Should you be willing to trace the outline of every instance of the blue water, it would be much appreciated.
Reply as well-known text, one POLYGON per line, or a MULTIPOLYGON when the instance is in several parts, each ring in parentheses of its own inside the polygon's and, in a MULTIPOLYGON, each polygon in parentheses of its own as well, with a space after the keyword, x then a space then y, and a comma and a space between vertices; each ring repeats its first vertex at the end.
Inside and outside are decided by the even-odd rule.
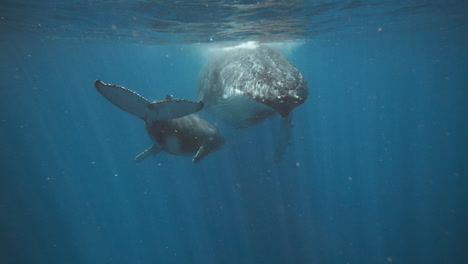
MULTIPOLYGON (((121 0, 107 12, 108 2, 73 2, 77 10, 54 6, 52 0, 36 7, 25 1, 9 1, 0 6, 0 263, 113 263, 243 263, 247 264, 326 263, 467 263, 468 257, 468 196, 468 130, 466 118, 468 102, 468 29, 466 21, 467 7, 463 1, 425 1, 425 6, 415 1, 399 2, 400 8, 381 1, 379 6, 359 1, 327 1, 294 11, 301 15, 298 24, 282 24, 297 28, 294 35, 287 29, 277 32, 254 28, 250 31, 214 31, 216 26, 207 27, 188 39, 198 10, 192 10, 184 32, 168 26, 152 38, 147 28, 135 35, 136 24, 127 32, 111 33, 121 24, 105 21, 131 9, 130 17, 138 17, 139 9, 132 9, 121 0), (274 119, 243 130, 233 129, 205 113, 204 117, 217 126, 226 138, 226 146, 194 165, 189 158, 162 153, 137 165, 132 158, 152 144, 144 129, 142 121, 120 110, 103 98, 92 86, 95 79, 128 87, 154 101, 172 93, 175 97, 196 100, 198 74, 212 47, 228 45, 225 41, 264 40, 268 36, 302 73, 308 82, 310 96, 305 103, 295 109, 292 142, 283 161, 275 164, 273 154, 278 138, 278 120, 274 119), (107 17, 89 22, 90 13, 85 10, 112 14, 107 17), (66 10, 64 17, 47 18, 46 14, 66 10), (319 20, 306 16, 317 13, 319 20)), ((165 19, 184 21, 177 6, 166 6, 165 19)), ((158 11, 141 4, 141 10, 158 11)), ((217 6, 222 13, 231 11, 217 6)), ((273 12, 266 12, 265 17, 274 16, 273 12)))

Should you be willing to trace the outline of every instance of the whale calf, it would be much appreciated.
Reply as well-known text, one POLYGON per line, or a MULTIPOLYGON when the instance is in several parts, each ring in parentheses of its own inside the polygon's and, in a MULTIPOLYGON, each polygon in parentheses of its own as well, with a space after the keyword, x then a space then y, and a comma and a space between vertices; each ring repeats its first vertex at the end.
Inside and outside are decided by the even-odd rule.
POLYGON ((198 162, 208 154, 220 148, 225 142, 224 138, 220 132, 208 122, 201 118, 197 114, 204 106, 202 102, 197 102, 181 99, 175 99, 168 95, 164 100, 151 102, 135 92, 124 87, 105 83, 99 80, 95 80, 94 85, 98 92, 115 105, 121 109, 141 119, 145 122, 145 127, 148 134, 155 143, 155 144, 135 157, 136 162, 141 161, 162 151, 175 155, 186 156, 193 156, 193 162, 198 162))
POLYGON ((200 72, 198 87, 199 100, 203 101, 207 112, 237 128, 245 128, 258 123, 275 115, 282 117, 280 125, 280 138, 275 159, 280 159, 284 153, 290 139, 292 123, 292 109, 304 103, 308 96, 307 83, 300 72, 289 62, 287 58, 277 51, 265 45, 241 45, 236 47, 224 49, 207 61, 200 72))

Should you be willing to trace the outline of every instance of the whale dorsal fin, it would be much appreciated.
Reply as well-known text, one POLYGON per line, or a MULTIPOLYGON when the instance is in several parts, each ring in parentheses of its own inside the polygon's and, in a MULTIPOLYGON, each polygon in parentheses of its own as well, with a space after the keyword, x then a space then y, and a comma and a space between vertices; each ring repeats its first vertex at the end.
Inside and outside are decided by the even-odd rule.
POLYGON ((149 101, 140 95, 135 92, 124 87, 119 86, 105 83, 97 79, 94 84, 94 85, 98 92, 102 95, 112 103, 121 109, 144 120, 147 115, 147 110, 150 103, 149 101))

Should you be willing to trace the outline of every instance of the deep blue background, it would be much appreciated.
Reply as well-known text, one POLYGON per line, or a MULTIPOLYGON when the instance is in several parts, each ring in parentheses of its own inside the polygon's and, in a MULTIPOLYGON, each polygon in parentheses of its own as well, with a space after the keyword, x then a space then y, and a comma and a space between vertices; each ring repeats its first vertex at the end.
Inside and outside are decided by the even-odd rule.
POLYGON ((278 121, 273 120, 245 130, 234 130, 205 115, 226 135, 227 145, 198 164, 191 164, 191 158, 172 156, 162 153, 138 165, 132 158, 151 144, 141 121, 110 104, 96 92, 92 84, 95 79, 126 86, 153 100, 170 93, 179 98, 197 99, 196 86, 198 73, 206 58, 204 45, 138 45, 124 42, 47 39, 32 35, 13 35, 0 42, 0 263, 249 263, 465 263, 467 259, 467 125, 468 57, 466 31, 454 29, 425 32, 378 32, 355 35, 327 34, 318 39, 309 39, 285 53, 308 81, 311 94, 307 102, 296 109, 292 144, 285 159, 278 165, 271 160, 278 133, 278 121))

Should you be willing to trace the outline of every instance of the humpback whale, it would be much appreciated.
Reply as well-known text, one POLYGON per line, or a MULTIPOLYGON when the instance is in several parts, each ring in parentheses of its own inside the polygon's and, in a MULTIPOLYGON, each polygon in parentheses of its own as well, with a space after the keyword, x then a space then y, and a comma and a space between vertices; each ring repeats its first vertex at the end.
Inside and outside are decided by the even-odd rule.
POLYGON ((204 102, 206 111, 237 128, 244 128, 258 123, 275 115, 281 116, 280 141, 277 148, 276 159, 280 159, 284 152, 290 138, 292 123, 292 116, 291 111, 296 107, 304 103, 308 96, 307 84, 302 75, 281 53, 265 45, 241 45, 236 47, 224 49, 207 61, 200 72, 198 87, 199 100, 204 102))
POLYGON ((275 50, 265 45, 256 46, 240 46, 226 49, 215 56, 204 65, 200 74, 198 87, 199 99, 204 102, 206 111, 238 128, 243 128, 255 124, 276 114, 286 118, 292 109, 303 103, 307 99, 308 93, 307 85, 301 73, 281 54, 275 50))
POLYGON ((189 156, 193 156, 193 162, 197 162, 210 153, 221 147, 224 143, 224 138, 217 129, 204 119, 200 118, 197 113, 204 107, 203 102, 197 102, 181 99, 175 99, 168 95, 164 100, 156 101, 152 103, 137 93, 126 88, 96 80, 94 85, 98 92, 112 103, 121 109, 141 119, 145 122, 145 127, 148 134, 155 143, 155 144, 135 157, 136 162, 141 161, 150 156, 159 153, 161 150, 174 155, 189 156))

